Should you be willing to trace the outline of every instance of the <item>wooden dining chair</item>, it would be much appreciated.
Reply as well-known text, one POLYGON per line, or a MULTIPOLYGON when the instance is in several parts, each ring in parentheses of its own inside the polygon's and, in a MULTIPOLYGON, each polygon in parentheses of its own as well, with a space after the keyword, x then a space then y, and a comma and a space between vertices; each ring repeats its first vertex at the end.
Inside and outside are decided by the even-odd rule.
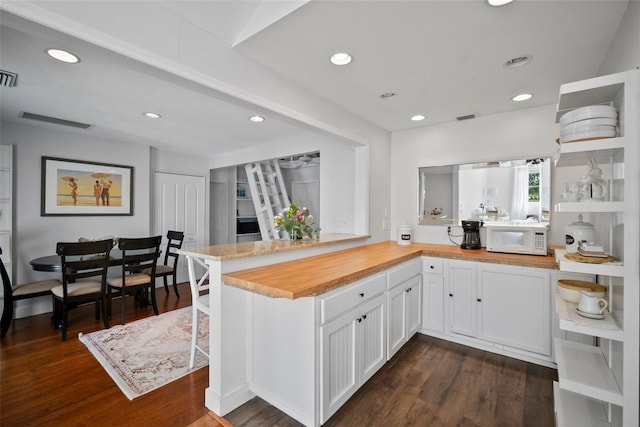
MULTIPOLYGON (((165 251, 164 264, 156 266, 156 277, 163 277, 164 286, 166 293, 169 293, 168 282, 168 277, 172 275, 173 281, 173 288, 175 293, 178 298, 180 297, 177 285, 177 266, 179 255, 176 251, 182 247, 184 237, 184 233, 180 231, 175 231, 169 230, 167 234, 167 245, 165 251)), ((148 268, 141 272, 150 275, 150 269, 148 268)))
MULTIPOLYGON (((0 257, 0 273, 2 280, 4 294, 3 299, 3 312, 0 321, 0 338, 4 338, 8 331, 13 318, 14 302, 20 300, 50 295, 52 287, 53 288, 62 284, 58 279, 52 279, 32 282, 20 284, 14 287, 12 285, 7 271, 0 257)), ((3 250, 0 247, 0 256, 3 250)))
POLYGON ((137 293, 141 305, 147 305, 150 294, 152 307, 155 315, 159 314, 156 300, 155 285, 157 262, 159 255, 162 236, 141 238, 120 238, 118 247, 122 252, 122 259, 120 273, 116 276, 107 279, 107 310, 110 315, 113 298, 118 296, 122 297, 121 306, 121 323, 125 324, 125 304, 128 295, 137 293), (142 272, 148 270, 148 274, 142 272))
POLYGON ((61 330, 61 337, 62 341, 66 340, 68 324, 68 311, 83 303, 95 302, 95 309, 96 321, 102 316, 105 329, 109 327, 108 319, 106 313, 106 302, 105 298, 107 273, 109 264, 109 254, 113 246, 113 239, 83 242, 59 242, 56 246, 56 252, 61 257, 62 275, 62 284, 51 289, 54 305, 54 326, 61 330))

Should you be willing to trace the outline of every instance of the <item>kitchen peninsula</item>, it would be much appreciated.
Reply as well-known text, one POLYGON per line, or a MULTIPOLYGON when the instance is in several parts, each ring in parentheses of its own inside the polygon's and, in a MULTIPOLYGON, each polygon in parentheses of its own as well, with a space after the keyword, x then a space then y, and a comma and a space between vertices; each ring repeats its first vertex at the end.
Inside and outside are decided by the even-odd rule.
MULTIPOLYGON (((429 260, 446 260, 453 263, 486 263, 500 268, 535 271, 536 286, 543 282, 542 299, 550 300, 550 274, 537 271, 556 271, 557 265, 553 256, 530 256, 490 253, 483 250, 463 250, 456 246, 427 244, 399 245, 391 241, 366 244, 368 236, 326 235, 320 240, 251 242, 253 250, 244 244, 215 246, 181 251, 191 264, 195 261, 207 267, 210 277, 210 380, 205 399, 207 407, 222 416, 257 395, 307 425, 321 425, 417 331, 422 329, 422 276, 429 260)), ((551 318, 548 306, 544 312, 547 330, 551 318)), ((494 278, 504 270, 493 270, 494 278)), ((550 343, 550 335, 543 338, 550 343)))

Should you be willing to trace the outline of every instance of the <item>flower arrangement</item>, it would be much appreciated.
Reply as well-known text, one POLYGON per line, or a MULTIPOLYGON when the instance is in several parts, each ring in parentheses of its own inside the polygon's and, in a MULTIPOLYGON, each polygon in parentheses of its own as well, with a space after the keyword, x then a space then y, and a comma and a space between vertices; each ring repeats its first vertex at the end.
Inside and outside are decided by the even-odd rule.
POLYGON ((433 208, 429 213, 429 215, 436 216, 441 215, 443 211, 442 208, 433 208))
POLYGON ((307 208, 299 207, 295 204, 292 204, 274 218, 274 229, 279 232, 279 231, 284 230, 288 233, 291 240, 302 239, 303 235, 307 235, 311 239, 315 233, 316 237, 319 237, 320 227, 314 227, 314 218, 309 212, 307 208))

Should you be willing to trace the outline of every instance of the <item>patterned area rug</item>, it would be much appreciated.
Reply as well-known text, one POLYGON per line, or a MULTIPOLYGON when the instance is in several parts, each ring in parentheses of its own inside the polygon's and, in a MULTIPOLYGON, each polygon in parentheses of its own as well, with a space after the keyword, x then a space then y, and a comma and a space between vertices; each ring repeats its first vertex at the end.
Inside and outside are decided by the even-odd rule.
MULTIPOLYGON (((87 347, 127 397, 131 400, 167 384, 192 372, 189 368, 190 345, 192 326, 192 307, 186 307, 117 326, 87 334, 79 333, 79 338, 87 347)), ((208 345, 208 317, 200 313, 199 345, 208 345)), ((201 352, 196 352, 196 361, 193 371, 208 365, 208 360, 201 352)))

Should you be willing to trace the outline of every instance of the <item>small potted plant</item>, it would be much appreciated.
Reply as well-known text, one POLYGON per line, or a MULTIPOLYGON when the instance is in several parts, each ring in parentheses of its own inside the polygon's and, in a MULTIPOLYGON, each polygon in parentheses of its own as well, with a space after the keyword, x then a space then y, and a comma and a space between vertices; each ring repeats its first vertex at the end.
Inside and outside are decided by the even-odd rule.
POLYGON ((290 240, 295 240, 302 239, 304 234, 310 238, 312 238, 315 233, 316 238, 319 238, 320 228, 318 227, 314 227, 314 218, 305 207, 299 207, 295 204, 291 204, 288 208, 284 209, 282 213, 278 214, 274 219, 275 230, 279 232, 283 230, 288 234, 290 240))

